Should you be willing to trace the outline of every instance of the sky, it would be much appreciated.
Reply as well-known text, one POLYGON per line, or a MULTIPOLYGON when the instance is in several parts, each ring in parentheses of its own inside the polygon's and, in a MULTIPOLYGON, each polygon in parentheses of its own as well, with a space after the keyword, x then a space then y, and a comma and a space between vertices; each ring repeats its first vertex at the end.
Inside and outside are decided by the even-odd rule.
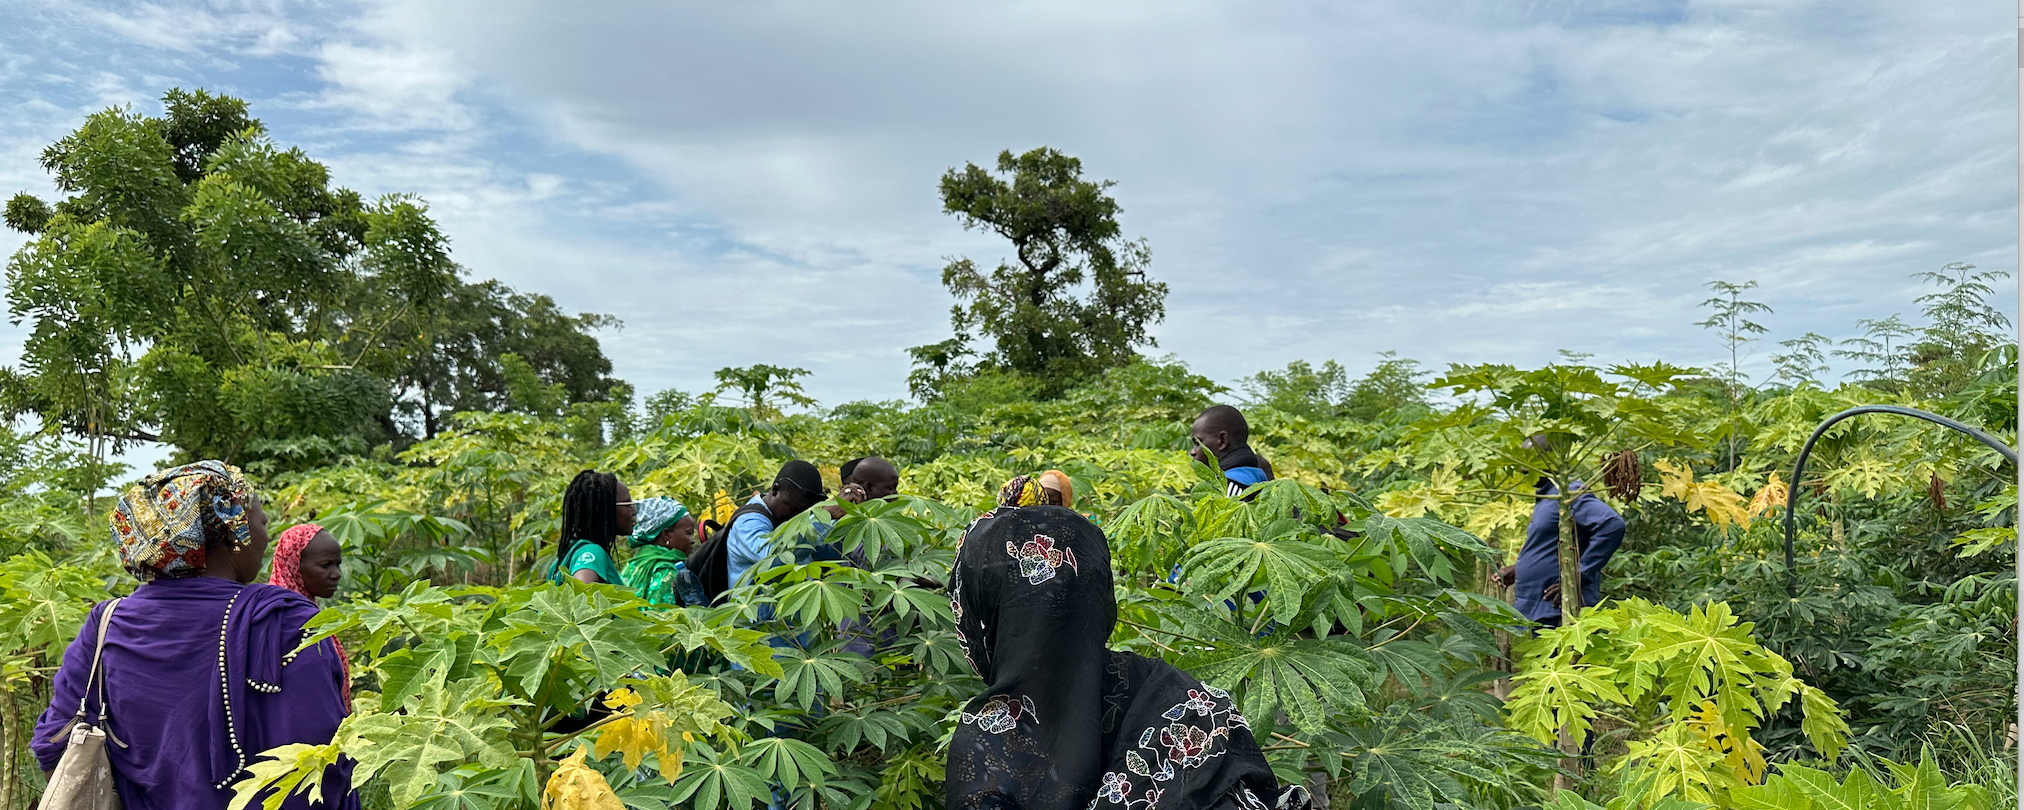
MULTIPOLYGON (((276 139, 330 165, 335 182, 367 194, 414 193, 426 200, 467 272, 624 322, 600 335, 617 374, 641 391, 710 389, 715 368, 765 363, 810 369, 807 390, 824 404, 904 398, 908 348, 948 338, 950 298, 938 276, 952 256, 995 265, 1008 246, 942 213, 935 185, 946 170, 1045 145, 1081 158, 1087 176, 1115 181, 1124 233, 1150 242, 1152 275, 1171 287, 1155 349, 1224 384, 1301 358, 1366 371, 1388 350, 1439 370, 1452 363, 1548 364, 1568 349, 1610 361, 1716 364, 1728 351, 1700 322, 1710 280, 1756 281, 1771 333, 1748 351, 1743 369, 1767 377, 1775 342, 1810 332, 1850 338, 1857 319, 1916 314, 1917 273, 1957 261, 2014 271, 2018 260, 2017 43, 2010 2, 1534 0, 1307 2, 777 2, 374 0, 112 3, 95 0, 0 0, 0 194, 56 195, 36 156, 93 111, 120 104, 155 113, 167 87, 200 88, 245 98, 276 139)), ((0 324, 0 364, 17 357, 24 330, 0 324)), ((23 237, 0 229, 0 253, 13 254, 23 237)), ((2014 281, 1997 302, 2015 316, 2014 281)))

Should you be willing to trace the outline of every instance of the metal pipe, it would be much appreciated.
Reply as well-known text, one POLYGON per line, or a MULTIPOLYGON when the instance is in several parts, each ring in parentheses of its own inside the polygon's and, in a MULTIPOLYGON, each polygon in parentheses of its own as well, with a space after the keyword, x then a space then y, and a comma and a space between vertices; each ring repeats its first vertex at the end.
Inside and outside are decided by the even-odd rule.
POLYGON ((1847 418, 1866 413, 1887 413, 1913 417, 1944 426, 1968 435, 2000 453, 2015 466, 2018 462, 2018 452, 1988 433, 1955 420, 1919 409, 1893 405, 1864 405, 1841 411, 1822 422, 1804 443, 1796 459, 1789 488, 1783 524, 1788 595, 1796 598, 1796 573, 1794 549, 1795 523, 1795 510, 1801 487, 1805 465, 1815 444, 1831 426, 1847 418))

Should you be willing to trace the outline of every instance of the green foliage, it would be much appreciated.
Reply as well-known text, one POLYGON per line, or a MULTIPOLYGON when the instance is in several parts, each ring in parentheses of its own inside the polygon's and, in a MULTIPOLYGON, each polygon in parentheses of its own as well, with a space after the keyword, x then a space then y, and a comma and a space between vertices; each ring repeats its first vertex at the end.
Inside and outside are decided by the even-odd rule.
POLYGON ((1218 472, 1187 459, 1187 420, 1228 391, 1175 359, 1139 357, 1166 290, 1146 277, 1147 245, 1123 237, 1108 183, 1085 180, 1077 161, 1045 148, 943 177, 944 210, 1009 240, 1015 255, 988 271, 961 258, 947 268, 957 336, 916 350, 910 389, 921 405, 858 401, 819 411, 803 389, 809 371, 763 364, 722 370, 711 393, 661 392, 637 411, 594 336, 617 322, 490 282, 467 282, 423 202, 400 194, 370 200, 331 185, 324 166, 270 139, 238 99, 171 90, 157 118, 118 108, 93 115, 43 154, 62 199, 11 198, 4 219, 30 238, 7 262, 10 312, 31 330, 18 366, 0 371, 0 410, 38 417, 27 433, 0 430, 0 738, 0 808, 22 808, 36 786, 22 736, 47 701, 48 674, 93 601, 131 586, 102 538, 112 453, 159 437, 186 455, 222 455, 258 473, 275 528, 314 519, 338 534, 347 558, 344 593, 318 625, 351 641, 360 708, 333 744, 276 749, 249 780, 305 790, 340 753, 360 761, 372 806, 532 808, 560 758, 578 752, 576 777, 602 777, 630 806, 741 810, 773 798, 831 810, 937 809, 950 714, 975 691, 940 591, 957 536, 1008 476, 1058 467, 1109 535, 1119 583, 1118 645, 1174 662, 1233 692, 1284 779, 1325 772, 1344 807, 1597 807, 1573 792, 1545 792, 1559 766, 1538 741, 1587 723, 1616 769, 1580 785, 1619 810, 1875 795, 1877 803, 2012 804, 2015 784, 1998 778, 2015 705, 2015 472, 1983 448, 1918 423, 1853 419, 1825 435, 1803 482, 1776 477, 1822 417, 1879 400, 1938 410, 2012 439, 2017 428, 2016 350, 1994 290, 2007 274, 1954 264, 1921 275, 1920 317, 1867 319, 1841 344, 1815 333, 1780 342, 1775 385, 1757 389, 1738 370, 1745 344, 1770 337, 1744 284, 1715 283, 1709 321, 1732 352, 1715 377, 1661 363, 1592 368, 1580 353, 1547 367, 1454 366, 1429 389, 1417 364, 1388 353, 1360 380, 1338 364, 1298 362, 1244 380, 1254 440, 1281 479, 1230 499, 1218 472), (578 469, 614 470, 639 498, 665 494, 722 517, 795 457, 824 468, 867 454, 900 462, 902 496, 841 509, 828 538, 865 556, 863 568, 805 562, 813 514, 779 529, 776 563, 722 607, 654 610, 615 588, 533 585, 553 551, 561 490, 578 469), (1509 709, 1491 694, 1507 639, 1526 632, 1487 575, 1516 550, 1542 476, 1571 497, 1578 481, 1622 512, 1631 530, 1605 575, 1609 603, 1535 642, 1509 709), (1788 486, 1801 491, 1797 566, 1788 592, 1776 524, 1788 486), (1850 775, 1803 770, 1843 738, 1850 775), (552 731, 600 702, 614 714, 580 733, 552 731), (1830 382, 1829 357, 1855 361, 1852 386, 1830 382), (1606 466, 1628 449, 1643 470, 1606 466))
POLYGON ((546 296, 521 296, 494 282, 467 284, 448 255, 447 241, 418 200, 396 194, 370 201, 329 183, 328 170, 301 151, 276 145, 238 99, 172 89, 159 119, 116 107, 96 114, 44 151, 42 162, 65 197, 51 205, 22 194, 8 202, 8 224, 34 237, 7 261, 9 314, 32 325, 18 367, 0 375, 0 409, 36 416, 44 433, 85 436, 96 459, 141 440, 170 442, 187 458, 221 458, 261 471, 304 469, 435 431, 448 410, 555 409, 510 396, 515 375, 558 386, 566 403, 606 398, 615 384, 591 330, 614 323, 601 316, 564 316, 546 296))
POLYGON ((1868 810, 1989 810, 1996 806, 1987 787, 1975 784, 1950 784, 1927 750, 1915 765, 1886 761, 1879 762, 1886 773, 1879 775, 1866 768, 1851 769, 1843 779, 1823 770, 1794 764, 1782 766, 1762 784, 1737 788, 1732 795, 1733 806, 1742 810, 1839 810, 1847 807, 1868 810))
POLYGON ((803 407, 813 406, 816 402, 806 394, 799 379, 811 373, 806 369, 781 367, 763 364, 747 367, 727 367, 714 372, 719 385, 714 393, 734 392, 739 395, 755 419, 777 418, 782 414, 774 401, 782 401, 803 407))
POLYGON ((1378 364, 1367 376, 1351 381, 1345 368, 1331 359, 1317 368, 1302 360, 1292 361, 1283 371, 1261 371, 1241 383, 1253 403, 1283 414, 1311 420, 1342 417, 1362 421, 1376 421, 1393 414, 1418 414, 1428 407, 1427 389, 1422 379, 1427 375, 1414 360, 1397 358, 1395 351, 1384 351, 1378 364))
POLYGON ((1043 146, 1017 156, 1006 150, 997 157, 996 175, 972 163, 946 173, 939 183, 944 210, 960 219, 966 229, 982 228, 1009 240, 1015 258, 986 273, 967 257, 953 261, 943 270, 942 281, 960 303, 952 309, 953 340, 916 349, 913 354, 926 373, 917 389, 937 389, 945 378, 963 373, 969 338, 974 334, 993 342, 984 364, 1042 378, 1053 388, 1131 361, 1138 346, 1157 345, 1146 329, 1163 318, 1166 286, 1147 277, 1151 248, 1144 242, 1124 239, 1116 217, 1121 209, 1107 192, 1113 182, 1083 180, 1080 160, 1043 146))
POLYGON ((1840 753, 1848 730, 1833 699, 1793 676, 1791 663, 1755 642, 1750 622, 1738 622, 1726 603, 1717 602, 1683 614, 1635 598, 1588 612, 1566 626, 1546 630, 1518 646, 1520 665, 1508 709, 1513 727, 1543 741, 1562 735, 1580 739, 1594 731, 1599 717, 1616 726, 1605 735, 1624 735, 1628 748, 1614 768, 1622 774, 1622 794, 1633 807, 1644 807, 1666 796, 1712 804, 1723 803, 1731 790, 1760 781, 1767 767, 1763 746, 1751 737, 1766 718, 1796 698, 1804 718, 1802 728, 1817 752, 1830 761, 1840 753))

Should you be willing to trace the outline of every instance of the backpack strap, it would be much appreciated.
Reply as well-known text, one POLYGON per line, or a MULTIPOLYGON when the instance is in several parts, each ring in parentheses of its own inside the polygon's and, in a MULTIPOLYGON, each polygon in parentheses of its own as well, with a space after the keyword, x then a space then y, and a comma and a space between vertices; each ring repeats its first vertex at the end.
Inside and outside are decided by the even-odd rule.
POLYGON ((748 514, 760 514, 772 523, 772 513, 762 504, 749 503, 739 507, 718 530, 709 536, 702 547, 691 558, 697 565, 695 572, 703 587, 705 594, 713 604, 732 586, 728 574, 728 543, 729 535, 738 520, 748 514))

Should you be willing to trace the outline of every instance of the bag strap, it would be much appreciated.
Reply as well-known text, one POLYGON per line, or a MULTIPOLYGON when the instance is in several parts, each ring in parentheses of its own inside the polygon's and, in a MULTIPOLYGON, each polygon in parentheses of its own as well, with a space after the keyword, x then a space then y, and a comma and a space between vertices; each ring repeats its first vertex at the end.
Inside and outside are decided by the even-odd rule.
POLYGON ((80 721, 86 716, 89 698, 95 686, 100 702, 98 724, 101 729, 106 731, 108 738, 122 747, 128 746, 111 733, 109 726, 110 706, 105 693, 105 677, 100 668, 103 650, 111 618, 124 598, 116 598, 109 601, 99 617, 91 666, 76 715, 80 721))
POLYGON ((122 600, 117 598, 107 602, 105 609, 100 612, 97 625, 95 645, 87 680, 77 713, 78 718, 86 715, 89 698, 94 688, 98 689, 101 702, 101 719, 105 712, 103 685, 99 673, 104 644, 111 617, 122 600))

